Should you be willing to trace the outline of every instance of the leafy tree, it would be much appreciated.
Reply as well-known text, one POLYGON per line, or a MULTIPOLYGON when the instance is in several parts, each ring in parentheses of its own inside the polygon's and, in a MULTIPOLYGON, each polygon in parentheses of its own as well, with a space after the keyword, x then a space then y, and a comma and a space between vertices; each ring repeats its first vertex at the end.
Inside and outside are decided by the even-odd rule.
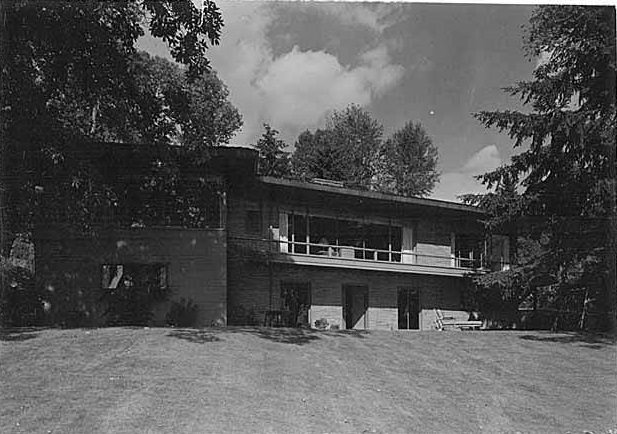
POLYGON ((418 123, 409 122, 386 141, 382 141, 383 126, 358 105, 353 104, 341 111, 334 111, 327 120, 325 129, 319 129, 312 133, 307 130, 298 137, 292 159, 293 174, 303 179, 322 178, 343 181, 352 186, 408 196, 424 196, 430 192, 439 176, 436 171, 437 157, 437 149, 423 127, 418 123))
MULTIPOLYGON (((190 79, 202 80, 209 65, 205 54, 209 45, 218 43, 223 22, 217 6, 210 0, 205 1, 202 9, 196 8, 190 0, 168 1, 84 2, 42 2, 26 0, 1 4, 1 47, 3 62, 0 93, 2 112, 0 128, 0 234, 0 253, 5 252, 11 241, 11 233, 28 231, 39 200, 35 192, 54 193, 67 212, 85 216, 102 203, 114 201, 113 193, 75 157, 83 150, 78 144, 106 140, 133 141, 137 139, 169 144, 176 126, 165 117, 176 96, 182 100, 184 83, 167 87, 169 94, 145 91, 166 86, 153 77, 141 82, 134 78, 144 71, 175 75, 172 66, 136 58, 135 42, 143 33, 142 24, 147 25, 153 35, 167 41, 174 59, 188 66, 187 74, 190 79)), ((209 134, 208 142, 224 142, 225 135, 209 134)), ((185 135, 193 135, 189 124, 185 115, 185 135)), ((193 103, 199 106, 199 98, 192 98, 193 103)))
POLYGON ((378 121, 374 120, 368 112, 357 105, 353 104, 341 111, 334 111, 330 116, 327 121, 325 130, 317 130, 313 135, 309 132, 302 133, 298 139, 293 157, 294 172, 303 178, 322 177, 340 181, 345 181, 358 187, 367 189, 371 187, 375 173, 374 161, 376 161, 380 146, 383 127, 378 121))
POLYGON ((259 174, 266 176, 282 177, 290 175, 290 166, 289 153, 284 151, 286 146, 283 140, 277 137, 279 132, 271 127, 268 123, 264 123, 264 132, 262 136, 254 147, 259 151, 259 174))
POLYGON ((353 104, 342 111, 334 111, 326 124, 326 129, 330 131, 330 138, 335 146, 339 149, 340 162, 347 181, 352 183, 362 188, 370 188, 375 172, 375 162, 381 145, 383 126, 371 116, 368 112, 357 105, 353 104))
POLYGON ((436 169, 438 158, 438 150, 420 123, 407 122, 403 128, 395 132, 381 147, 377 175, 377 188, 383 191, 406 196, 426 196, 431 192, 439 178, 439 174, 436 169))
POLYGON ((530 112, 504 111, 484 111, 475 115, 484 125, 506 131, 515 140, 514 147, 527 146, 507 164, 479 178, 490 188, 497 188, 497 192, 479 196, 468 196, 465 200, 486 206, 496 216, 488 225, 496 226, 509 224, 537 239, 542 238, 544 247, 549 254, 540 256, 528 273, 542 269, 556 276, 561 292, 558 297, 565 298, 572 284, 597 290, 597 305, 606 307, 607 327, 615 331, 615 262, 616 225, 615 214, 615 125, 616 121, 615 98, 615 9, 611 7, 563 6, 541 6, 534 11, 527 29, 525 44, 528 56, 536 60, 540 55, 546 59, 535 69, 532 81, 518 83, 506 91, 520 98, 531 108, 530 112), (521 195, 505 194, 509 183, 521 191, 521 195), (599 283, 590 280, 590 276, 599 276, 599 283), (499 211, 509 210, 505 217, 499 211))
POLYGON ((313 133, 307 130, 300 134, 296 142, 294 152, 292 155, 292 166, 294 176, 304 179, 319 178, 337 180, 342 180, 346 179, 346 175, 340 162, 342 150, 338 148, 330 138, 330 131, 326 130, 318 129, 313 133))

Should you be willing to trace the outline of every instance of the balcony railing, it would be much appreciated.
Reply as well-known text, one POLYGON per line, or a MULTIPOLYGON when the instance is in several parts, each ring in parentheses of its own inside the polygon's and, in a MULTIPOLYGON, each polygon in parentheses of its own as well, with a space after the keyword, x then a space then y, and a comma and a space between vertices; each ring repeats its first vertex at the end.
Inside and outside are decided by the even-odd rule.
POLYGON ((374 263, 389 263, 393 265, 408 266, 418 265, 428 267, 479 270, 485 269, 487 264, 484 263, 484 254, 479 258, 456 257, 452 255, 437 255, 401 250, 390 250, 353 246, 324 244, 304 242, 272 240, 252 238, 230 237, 230 244, 235 252, 243 256, 266 256, 272 259, 283 256, 305 257, 317 259, 345 261, 369 264, 374 263))

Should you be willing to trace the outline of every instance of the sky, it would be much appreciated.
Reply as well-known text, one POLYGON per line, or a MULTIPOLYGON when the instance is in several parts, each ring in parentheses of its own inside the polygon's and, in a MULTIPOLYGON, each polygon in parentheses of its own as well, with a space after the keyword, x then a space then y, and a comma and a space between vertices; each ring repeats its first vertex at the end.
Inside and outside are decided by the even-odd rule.
MULTIPOLYGON (((524 56, 522 26, 526 24, 533 8, 529 5, 445 4, 415 3, 363 3, 219 1, 225 23, 219 44, 207 51, 211 64, 230 91, 230 99, 243 116, 244 126, 230 144, 238 146, 248 146, 255 143, 263 132, 263 122, 278 130, 291 151, 299 132, 323 127, 328 114, 354 103, 360 105, 384 126, 385 138, 409 121, 420 122, 432 138, 439 151, 440 182, 431 194, 432 198, 456 201, 459 194, 486 191, 473 177, 506 163, 515 151, 507 134, 485 128, 471 114, 480 110, 521 109, 520 101, 504 92, 502 88, 530 78, 537 61, 524 56)), ((152 54, 170 58, 163 42, 147 37, 139 41, 139 46, 152 54)))

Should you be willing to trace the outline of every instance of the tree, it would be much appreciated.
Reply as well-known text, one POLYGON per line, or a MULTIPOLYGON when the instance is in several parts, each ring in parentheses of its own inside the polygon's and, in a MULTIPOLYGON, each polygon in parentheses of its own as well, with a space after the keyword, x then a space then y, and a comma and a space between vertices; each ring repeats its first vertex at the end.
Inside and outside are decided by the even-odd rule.
POLYGON ((330 131, 326 130, 318 129, 313 133, 307 130, 300 134, 296 142, 294 152, 292 155, 292 167, 293 175, 299 178, 307 180, 313 178, 317 178, 337 180, 342 180, 346 179, 346 175, 341 164, 339 154, 341 151, 330 138, 330 131))
POLYGON ((290 166, 289 153, 284 151, 286 146, 283 140, 277 137, 279 132, 271 127, 268 123, 263 124, 265 130, 262 136, 254 147, 259 151, 259 173, 264 176, 284 177, 290 175, 290 166))
POLYGON ((393 193, 405 196, 414 196, 419 197, 429 195, 439 178, 439 174, 436 169, 438 158, 438 150, 420 123, 407 122, 403 128, 395 132, 389 139, 385 141, 380 151, 379 168, 377 172, 377 188, 385 192, 393 193))
POLYGON ((340 181, 345 181, 357 187, 367 189, 371 187, 375 173, 375 162, 380 148, 383 129, 382 125, 371 116, 368 112, 357 105, 352 104, 342 111, 334 111, 328 118, 325 130, 318 130, 313 134, 307 131, 299 136, 293 158, 294 172, 305 178, 322 177, 340 181))
POLYGON ((616 331, 615 304, 616 295, 615 272, 616 215, 615 190, 615 125, 616 121, 615 98, 615 9, 611 7, 561 6, 541 6, 534 11, 527 29, 525 44, 528 56, 535 60, 541 56, 546 59, 535 69, 532 81, 518 83, 506 90, 514 96, 518 96, 531 108, 531 112, 503 111, 484 111, 475 115, 485 126, 505 131, 515 140, 514 146, 529 145, 505 165, 479 177, 488 188, 497 188, 497 192, 479 196, 467 196, 466 201, 486 205, 495 217, 488 225, 511 224, 531 235, 544 237, 544 246, 551 255, 544 255, 529 272, 541 266, 556 276, 564 298, 568 289, 575 285, 597 289, 597 306, 606 306, 607 327, 616 331), (509 183, 523 191, 519 196, 505 197, 500 188, 509 183), (511 209, 507 221, 498 215, 499 207, 511 209), (599 276, 600 283, 594 283, 589 276, 599 276), (535 229, 531 232, 526 229, 530 224, 535 229))
MULTIPOLYGON (((147 84, 136 82, 135 69, 152 67, 139 64, 134 46, 137 38, 143 34, 141 24, 147 24, 151 33, 167 42, 174 58, 188 67, 187 74, 190 79, 197 79, 210 68, 205 54, 209 45, 218 43, 223 22, 219 10, 211 0, 205 1, 202 9, 196 8, 190 0, 172 1, 146 1, 117 2, 50 2, 22 1, 2 4, 2 69, 0 95, 2 106, 2 120, 0 126, 0 252, 5 254, 14 233, 29 230, 37 204, 37 191, 55 191, 69 213, 78 210, 83 215, 96 203, 113 200, 108 188, 89 175, 86 167, 68 163, 79 149, 79 143, 106 140, 133 141, 138 130, 140 138, 161 142, 169 142, 172 123, 164 121, 166 106, 160 96, 143 91, 144 86, 156 85, 153 80, 147 84)), ((160 64, 161 69, 171 71, 171 67, 160 64)))

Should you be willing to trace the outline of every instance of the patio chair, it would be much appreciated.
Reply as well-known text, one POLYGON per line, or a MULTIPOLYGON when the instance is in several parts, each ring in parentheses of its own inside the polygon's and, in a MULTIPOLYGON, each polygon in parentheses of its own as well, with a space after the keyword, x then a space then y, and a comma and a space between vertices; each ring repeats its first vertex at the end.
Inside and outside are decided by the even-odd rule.
POLYGON ((453 316, 444 316, 440 309, 435 308, 434 310, 436 316, 435 323, 438 330, 442 331, 448 328, 457 328, 460 330, 475 330, 480 329, 483 323, 482 321, 474 320, 462 320, 457 318, 453 316))

